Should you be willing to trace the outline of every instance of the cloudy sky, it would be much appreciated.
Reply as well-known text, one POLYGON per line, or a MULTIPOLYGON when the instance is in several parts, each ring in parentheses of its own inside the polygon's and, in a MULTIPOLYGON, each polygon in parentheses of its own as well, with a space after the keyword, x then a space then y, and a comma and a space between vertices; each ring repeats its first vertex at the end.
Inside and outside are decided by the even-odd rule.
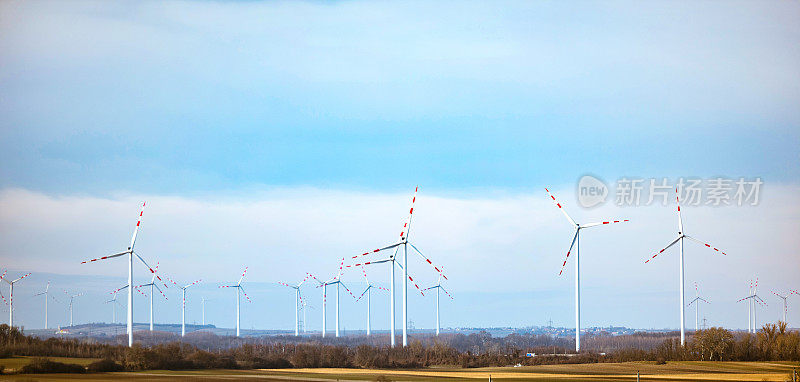
MULTIPOLYGON (((199 296, 212 298, 209 321, 221 326, 233 326, 233 296, 216 286, 236 279, 246 265, 253 304, 245 304, 244 327, 292 328, 292 292, 275 284, 301 280, 306 272, 330 278, 342 258, 394 241, 405 218, 414 187, 420 185, 412 241, 445 270, 455 299, 442 302, 444 326, 481 326, 572 325, 574 261, 558 276, 573 231, 543 191, 550 186, 578 222, 628 217, 629 223, 586 230, 581 238, 583 324, 678 328, 678 255, 673 249, 646 265, 643 261, 676 236, 674 205, 615 206, 614 184, 621 178, 700 178, 763 179, 757 206, 685 206, 685 231, 726 251, 727 257, 690 242, 686 247, 686 297, 693 296, 695 280, 711 304, 701 313, 714 325, 746 327, 746 306, 735 301, 747 294, 748 280, 759 277, 759 293, 769 304, 759 312, 759 319, 778 320, 783 303, 769 291, 798 287, 800 238, 800 108, 800 5, 795 2, 628 2, 563 4, 556 2, 134 2, 4 2, 0 3, 0 264, 12 276, 35 272, 15 290, 17 319, 28 327, 41 327, 42 303, 29 297, 51 279, 56 290, 85 291, 76 321, 109 321, 108 292, 125 282, 124 260, 80 265, 80 261, 125 249, 135 222, 138 202, 148 201, 137 246, 143 256, 179 282, 204 281, 190 297, 189 320, 199 321, 199 296), (578 204, 576 182, 587 173, 604 180, 612 192, 603 206, 587 209, 578 204)), ((412 293, 410 317, 418 328, 433 326, 432 297, 412 293)), ((364 303, 343 302, 343 326, 363 329, 364 303)), ((170 289, 169 301, 159 302, 159 321, 178 322, 177 290, 170 289)), ((436 281, 436 274, 417 258, 409 258, 412 274, 426 286, 436 281)), ((320 328, 320 289, 308 288, 310 328, 320 328)), ((386 328, 385 295, 373 297, 375 327, 386 328)), ((800 326, 800 295, 790 300, 790 324, 800 326)), ((388 267, 369 268, 370 278, 386 286, 388 267)), ((359 273, 343 276, 354 289, 363 289, 359 273)), ((64 323, 63 297, 60 304, 53 322, 64 323)), ((135 311, 144 321, 146 310, 142 298, 135 311)))

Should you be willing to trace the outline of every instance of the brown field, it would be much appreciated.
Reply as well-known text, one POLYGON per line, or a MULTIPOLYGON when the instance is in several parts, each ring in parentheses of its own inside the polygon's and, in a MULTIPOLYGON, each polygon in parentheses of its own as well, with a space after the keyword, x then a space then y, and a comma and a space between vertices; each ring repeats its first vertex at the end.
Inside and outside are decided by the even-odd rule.
MULTIPOLYGON (((471 381, 488 380, 490 374, 493 381, 556 381, 560 382, 583 381, 635 381, 637 370, 641 373, 641 381, 790 381, 791 369, 800 367, 797 363, 783 362, 670 362, 664 366, 645 362, 567 365, 549 365, 515 368, 511 367, 466 369, 456 368, 437 368, 406 370, 346 369, 308 369, 162 371, 87 374, 83 375, 18 375, 0 376, 0 379, 16 381, 34 381, 88 380, 94 381, 138 380, 157 381, 182 380, 215 381, 241 379, 255 379, 269 381, 370 381, 382 376, 391 381, 471 381)), ((94 360, 61 359, 55 357, 51 359, 60 361, 87 364, 94 360)), ((20 358, 9 359, 20 365, 20 358)), ((7 365, 8 360, 0 360, 0 365, 7 365)))

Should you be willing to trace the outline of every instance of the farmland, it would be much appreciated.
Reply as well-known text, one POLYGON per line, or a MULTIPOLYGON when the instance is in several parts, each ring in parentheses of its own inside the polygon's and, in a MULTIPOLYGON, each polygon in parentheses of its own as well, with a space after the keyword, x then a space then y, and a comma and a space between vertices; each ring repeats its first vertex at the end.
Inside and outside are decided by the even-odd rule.
MULTIPOLYGON (((214 370, 188 371, 152 371, 88 374, 84 375, 64 374, 3 376, 5 380, 20 381, 36 380, 41 381, 79 380, 101 381, 106 380, 142 380, 155 381, 180 380, 198 380, 209 381, 241 378, 271 381, 339 381, 343 380, 358 381, 388 380, 397 381, 465 381, 488 380, 491 375, 492 381, 561 381, 565 382, 582 380, 601 381, 636 381, 636 371, 640 372, 642 381, 789 381, 793 368, 800 368, 800 364, 791 362, 716 362, 682 361, 660 365, 650 362, 638 362, 560 365, 549 365, 518 367, 501 367, 468 369, 447 367, 401 370, 326 368, 310 369, 214 370)), ((54 359, 62 362, 87 363, 68 359, 54 359)), ((19 365, 24 358, 16 357, 10 360, 19 365)), ((0 363, 8 366, 10 359, 4 359, 0 363)))

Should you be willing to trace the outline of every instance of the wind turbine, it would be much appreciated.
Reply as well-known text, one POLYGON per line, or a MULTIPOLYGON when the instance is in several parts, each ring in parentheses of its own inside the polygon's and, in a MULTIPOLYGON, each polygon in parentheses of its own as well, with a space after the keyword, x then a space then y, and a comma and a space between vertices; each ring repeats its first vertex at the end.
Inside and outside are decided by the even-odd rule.
POLYGON ((78 294, 70 295, 67 291, 63 291, 68 297, 70 301, 69 304, 69 313, 70 325, 68 326, 72 327, 73 325, 73 300, 78 297, 83 295, 83 293, 76 293, 78 294))
POLYGON ((784 305, 783 314, 783 322, 788 324, 787 321, 787 317, 788 307, 787 300, 790 295, 794 293, 798 293, 795 291, 791 291, 787 293, 784 295, 778 293, 773 290, 771 290, 772 293, 783 300, 783 307, 784 305))
POLYGON ((708 304, 710 304, 708 301, 699 296, 699 290, 698 285, 695 281, 694 285, 696 290, 696 298, 691 301, 687 306, 687 307, 695 303, 696 316, 695 319, 695 331, 696 333, 699 329, 699 308, 700 302, 704 302, 708 304))
MULTIPOLYGON (((133 257, 134 255, 149 269, 151 273, 156 273, 145 261, 139 254, 134 251, 134 247, 139 228, 146 203, 143 201, 140 211, 132 236, 130 244, 125 251, 111 255, 93 259, 81 262, 81 264, 119 257, 119 256, 128 255, 128 281, 127 285, 132 286, 133 284, 133 257)), ((133 287, 131 287, 128 292, 127 311, 127 323, 128 345, 129 347, 133 347, 133 287)))
POLYGON ((57 302, 59 301, 55 299, 55 297, 49 295, 49 291, 50 281, 48 281, 45 291, 35 294, 34 297, 42 295, 46 296, 45 297, 44 302, 45 300, 45 324, 44 328, 49 330, 48 317, 48 297, 52 299, 57 302))
MULTIPOLYGON (((170 281, 181 289, 182 293, 182 317, 181 336, 184 337, 185 335, 185 317, 186 295, 186 289, 202 281, 203 280, 199 279, 189 284, 181 286, 169 277, 165 276, 170 281)), ((238 335, 238 324, 237 326, 237 337, 238 335)), ((238 305, 237 307, 237 316, 238 314, 238 305)), ((237 319, 238 322, 238 316, 237 319)))
POLYGON ((685 311, 684 276, 684 239, 690 239, 726 256, 726 253, 714 247, 691 236, 685 234, 681 216, 681 210, 679 201, 678 189, 676 186, 676 198, 678 225, 678 236, 664 248, 659 251, 644 262, 647 263, 672 246, 679 242, 679 293, 681 337, 681 345, 685 346, 685 311))
POLYGON ((240 335, 240 292, 244 295, 248 302, 252 302, 249 298, 241 285, 241 283, 249 267, 246 267, 243 272, 238 282, 234 285, 230 285, 220 286, 220 288, 236 288, 236 336, 239 337, 240 335))
POLYGON ((751 279, 750 282, 750 286, 748 296, 741 299, 736 302, 748 300, 748 333, 756 333, 757 322, 756 305, 758 304, 763 305, 767 304, 757 294, 758 279, 757 277, 754 285, 751 279))
POLYGON ((339 300, 340 295, 339 290, 340 285, 346 289, 355 300, 355 297, 351 291, 342 283, 340 278, 343 271, 344 258, 342 258, 342 264, 340 265, 339 272, 336 276, 331 279, 326 281, 321 281, 311 274, 307 274, 319 283, 318 288, 323 287, 323 323, 322 336, 324 339, 326 332, 326 309, 327 287, 329 285, 336 285, 336 307, 335 336, 339 337, 340 320, 339 319, 340 315, 339 300))
POLYGON ((18 278, 13 280, 9 280, 6 276, 7 270, 0 278, 1 279, 6 282, 10 285, 10 292, 9 302, 10 300, 9 309, 9 327, 13 327, 13 298, 14 284, 27 277, 32 273, 26 274, 18 278))
POLYGON ((116 305, 121 305, 117 300, 117 295, 120 290, 125 288, 128 286, 121 288, 110 293, 114 294, 113 295, 113 298, 106 301, 104 302, 107 303, 111 303, 112 309, 112 324, 116 324, 116 305))
MULTIPOLYGON (((109 294, 114 294, 114 296, 113 300, 116 301, 117 295, 119 292, 129 288, 128 284, 123 286, 113 291, 109 292, 109 294)), ((141 294, 146 297, 147 295, 142 292, 138 287, 134 287, 135 290, 141 294)), ((115 320, 115 310, 114 312, 114 322, 115 320)), ((127 327, 126 329, 126 334, 127 332, 127 327)))
POLYGON ((438 336, 440 332, 440 291, 444 292, 446 295, 452 299, 454 299, 441 285, 441 275, 437 281, 436 285, 423 289, 423 291, 428 290, 436 289, 436 335, 438 336))
POLYGON ((299 336, 299 306, 303 300, 300 292, 300 288, 303 283, 310 277, 306 276, 301 282, 296 285, 292 285, 282 282, 278 282, 278 284, 291 288, 295 290, 295 336, 299 336))
POLYGON ((403 260, 402 265, 397 264, 403 271, 403 285, 402 289, 403 303, 402 309, 403 323, 403 347, 407 346, 408 313, 407 298, 408 281, 412 282, 418 290, 422 293, 418 286, 409 275, 407 267, 408 263, 408 247, 410 246, 417 254, 446 279, 440 268, 433 264, 430 259, 423 254, 418 248, 409 242, 410 229, 418 187, 416 187, 414 192, 408 217, 402 228, 399 241, 388 246, 363 253, 352 257, 354 259, 359 257, 377 253, 386 250, 394 248, 394 253, 387 259, 380 260, 348 265, 350 267, 391 262, 390 273, 390 332, 391 346, 394 347, 395 343, 395 305, 394 280, 395 276, 394 267, 396 263, 396 256, 400 248, 403 247, 403 260))
POLYGON ((152 274, 151 281, 150 283, 140 285, 136 287, 138 291, 138 288, 149 286, 150 288, 150 320, 149 329, 152 333, 154 326, 154 294, 155 290, 158 290, 165 300, 168 300, 167 296, 164 293, 157 285, 155 281, 157 279, 162 282, 165 288, 168 288, 167 284, 157 274, 159 266, 158 262, 152 274))
POLYGON ((389 290, 385 288, 371 284, 367 276, 366 271, 362 264, 361 268, 365 279, 367 284, 367 287, 358 298, 356 301, 358 301, 367 293, 367 321, 366 332, 367 336, 371 336, 371 289, 375 288, 389 292, 389 290))
POLYGON ((556 205, 566 218, 575 228, 575 232, 570 246, 568 250, 560 271, 559 276, 563 273, 566 264, 573 247, 575 248, 575 306, 576 336, 575 348, 577 353, 580 349, 580 256, 580 235, 581 229, 608 224, 624 222, 628 222, 628 219, 606 221, 584 224, 576 223, 566 212, 562 206, 554 197, 546 187, 546 191, 556 205))

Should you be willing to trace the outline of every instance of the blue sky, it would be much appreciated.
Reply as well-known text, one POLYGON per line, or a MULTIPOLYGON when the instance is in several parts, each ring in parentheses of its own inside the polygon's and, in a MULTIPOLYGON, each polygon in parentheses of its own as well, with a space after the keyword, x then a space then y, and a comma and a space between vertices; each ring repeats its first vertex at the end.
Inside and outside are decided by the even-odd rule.
MULTIPOLYGON (((235 274, 241 264, 257 261, 302 275, 307 261, 282 263, 277 255, 258 257, 245 254, 256 245, 284 255, 323 248, 303 243, 310 233, 325 235, 321 221, 338 228, 327 255, 314 253, 332 264, 339 255, 391 240, 413 185, 422 185, 423 198, 479 212, 461 215, 430 204, 428 242, 457 273, 455 289, 475 292, 472 267, 459 263, 460 242, 492 231, 489 243, 467 256, 475 268, 497 248, 517 248, 532 240, 540 244, 508 261, 542 250, 525 265, 558 264, 570 230, 542 196, 542 186, 554 186, 578 215, 596 216, 617 210, 580 211, 571 192, 578 177, 589 172, 610 181, 623 177, 762 177, 766 185, 763 205, 747 209, 698 208, 698 221, 734 225, 711 228, 708 240, 758 250, 741 236, 755 224, 776 253, 757 253, 764 276, 774 271, 778 280, 792 280, 780 263, 800 243, 782 234, 797 226, 800 146, 800 6, 794 2, 627 2, 562 4, 558 2, 333 2, 6 2, 0 3, 0 190, 5 211, 0 222, 0 258, 5 266, 22 270, 62 260, 51 253, 56 244, 32 243, 30 238, 68 233, 82 243, 69 243, 71 261, 112 249, 128 234, 131 211, 141 198, 157 201, 145 224, 160 225, 162 236, 141 243, 157 251, 181 238, 185 244, 203 235, 204 242, 182 252, 175 243, 175 266, 190 253, 214 263, 204 248, 237 248, 240 259, 224 269, 235 274), (191 218, 168 220, 182 211, 201 219, 203 208, 212 208, 218 219, 188 233, 191 218), (237 218, 283 234, 271 242, 237 224, 237 218), (104 222, 61 226, 53 221, 66 217, 104 222), (270 212, 267 222, 245 215, 248 210, 270 212), (242 228, 221 230, 230 236, 208 234, 216 224, 242 228), (354 234, 378 224, 369 231, 386 240, 354 234), (554 231, 535 231, 547 223, 554 231)), ((547 268, 540 284, 493 287, 495 293, 517 293, 516 286, 571 296, 570 283, 548 279, 558 270, 547 268)), ((647 236, 643 227, 631 259, 642 257, 672 234, 647 236)), ((74 268, 67 261, 44 272, 114 276, 114 268, 74 268)), ((634 309, 628 321, 611 317, 595 323, 649 326, 654 320, 634 309)), ((555 316, 532 309, 506 322, 519 325, 555 316)), ((667 209, 654 209, 653 221, 672 231, 673 217, 667 209)), ((732 261, 731 270, 747 279, 752 263, 732 261)), ((507 277, 499 267, 485 281, 495 286, 507 277)), ((563 305, 563 324, 569 324, 570 304, 553 303, 553 310, 563 305)), ((482 324, 491 322, 489 313, 465 315, 482 324)), ((620 286, 610 282, 597 291, 600 296, 620 286)), ((265 271, 256 280, 273 283, 277 278, 265 271)), ((733 288, 719 278, 719 293, 733 288)), ((596 249, 613 254, 613 245, 596 249)))

